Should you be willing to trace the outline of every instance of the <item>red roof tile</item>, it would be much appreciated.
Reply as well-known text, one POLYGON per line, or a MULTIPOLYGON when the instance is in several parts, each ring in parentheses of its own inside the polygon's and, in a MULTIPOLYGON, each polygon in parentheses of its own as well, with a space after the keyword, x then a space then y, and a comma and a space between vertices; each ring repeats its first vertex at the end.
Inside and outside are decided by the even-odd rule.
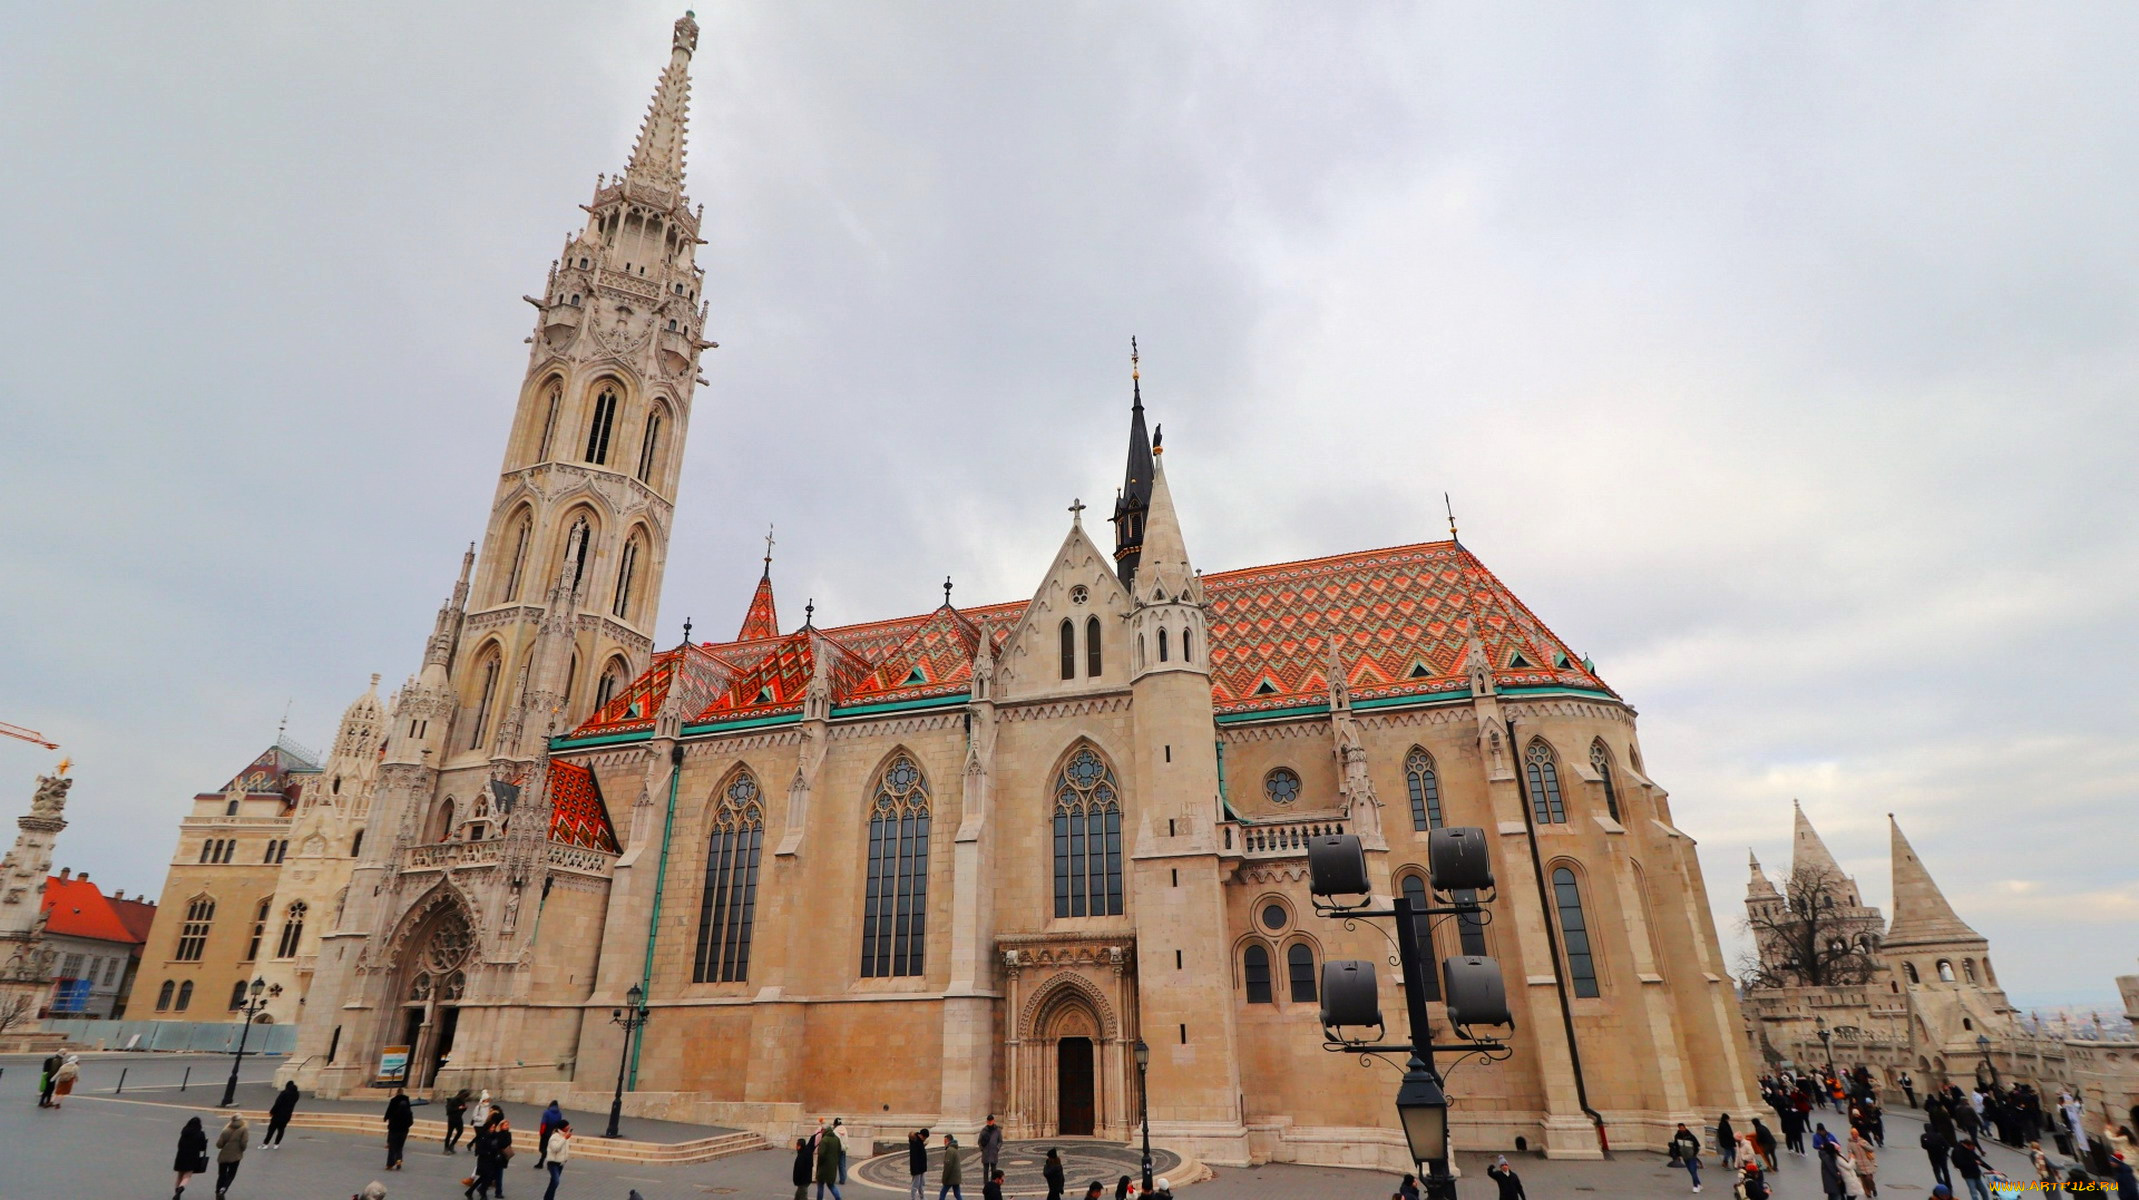
POLYGON ((85 879, 48 876, 42 902, 42 910, 48 914, 46 928, 50 933, 127 944, 138 944, 145 941, 145 934, 137 936, 96 886, 85 879))
POLYGON ((619 852, 619 847, 607 809, 592 771, 585 767, 561 760, 551 762, 548 776, 552 811, 551 840, 567 844, 614 853, 619 852))

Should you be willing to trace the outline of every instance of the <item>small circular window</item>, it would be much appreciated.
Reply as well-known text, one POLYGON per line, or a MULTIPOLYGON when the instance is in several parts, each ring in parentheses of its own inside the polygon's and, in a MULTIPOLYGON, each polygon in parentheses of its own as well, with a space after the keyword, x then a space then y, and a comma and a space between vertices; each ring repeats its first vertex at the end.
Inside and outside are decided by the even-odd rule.
POLYGON ((1070 599, 1073 604, 1082 605, 1086 603, 1089 597, 1089 592, 1087 587, 1083 585, 1075 585, 1070 592, 1070 599))
POLYGON ((1274 803, 1280 805, 1289 805, 1298 799, 1301 791, 1301 780, 1295 772, 1286 768, 1279 768, 1272 771, 1266 776, 1265 789, 1267 797, 1274 803))
POLYGON ((1270 903, 1261 911, 1261 922, 1268 929, 1274 931, 1283 929, 1287 923, 1288 915, 1284 907, 1276 903, 1270 903))

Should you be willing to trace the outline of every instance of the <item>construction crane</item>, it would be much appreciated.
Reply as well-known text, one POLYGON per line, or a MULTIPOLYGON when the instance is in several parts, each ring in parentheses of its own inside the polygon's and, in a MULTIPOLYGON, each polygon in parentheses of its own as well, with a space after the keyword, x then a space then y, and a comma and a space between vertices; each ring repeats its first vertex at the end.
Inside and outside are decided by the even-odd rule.
POLYGON ((36 744, 48 749, 58 749, 58 744, 47 740, 41 733, 5 722, 0 722, 0 734, 36 744))

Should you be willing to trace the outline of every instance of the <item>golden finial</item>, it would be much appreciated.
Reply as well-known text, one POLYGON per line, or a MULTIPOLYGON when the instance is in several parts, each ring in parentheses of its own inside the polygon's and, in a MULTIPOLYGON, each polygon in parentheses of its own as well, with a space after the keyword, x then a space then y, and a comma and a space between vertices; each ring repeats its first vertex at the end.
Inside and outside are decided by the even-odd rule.
POLYGON ((1140 380, 1139 355, 1136 336, 1132 335, 1132 381, 1140 380))
POLYGON ((63 757, 59 762, 57 766, 57 774, 63 777, 67 775, 71 766, 71 757, 63 757))

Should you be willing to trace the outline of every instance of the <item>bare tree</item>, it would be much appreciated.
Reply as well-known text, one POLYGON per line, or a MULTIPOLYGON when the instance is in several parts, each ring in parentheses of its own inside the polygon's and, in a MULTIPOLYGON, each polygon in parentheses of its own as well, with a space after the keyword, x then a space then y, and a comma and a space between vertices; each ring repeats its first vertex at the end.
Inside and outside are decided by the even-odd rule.
POLYGON ((36 1014, 36 1004, 31 995, 19 991, 0 998, 0 1034, 5 1034, 33 1020, 36 1014))
POLYGON ((1856 906, 1842 877, 1820 866, 1800 866, 1779 883, 1779 898, 1749 906, 1749 915, 1741 923, 1741 930, 1751 935, 1756 950, 1740 961, 1740 981, 1748 989, 1802 986, 1842 986, 1866 983, 1877 969, 1878 922, 1856 906))

